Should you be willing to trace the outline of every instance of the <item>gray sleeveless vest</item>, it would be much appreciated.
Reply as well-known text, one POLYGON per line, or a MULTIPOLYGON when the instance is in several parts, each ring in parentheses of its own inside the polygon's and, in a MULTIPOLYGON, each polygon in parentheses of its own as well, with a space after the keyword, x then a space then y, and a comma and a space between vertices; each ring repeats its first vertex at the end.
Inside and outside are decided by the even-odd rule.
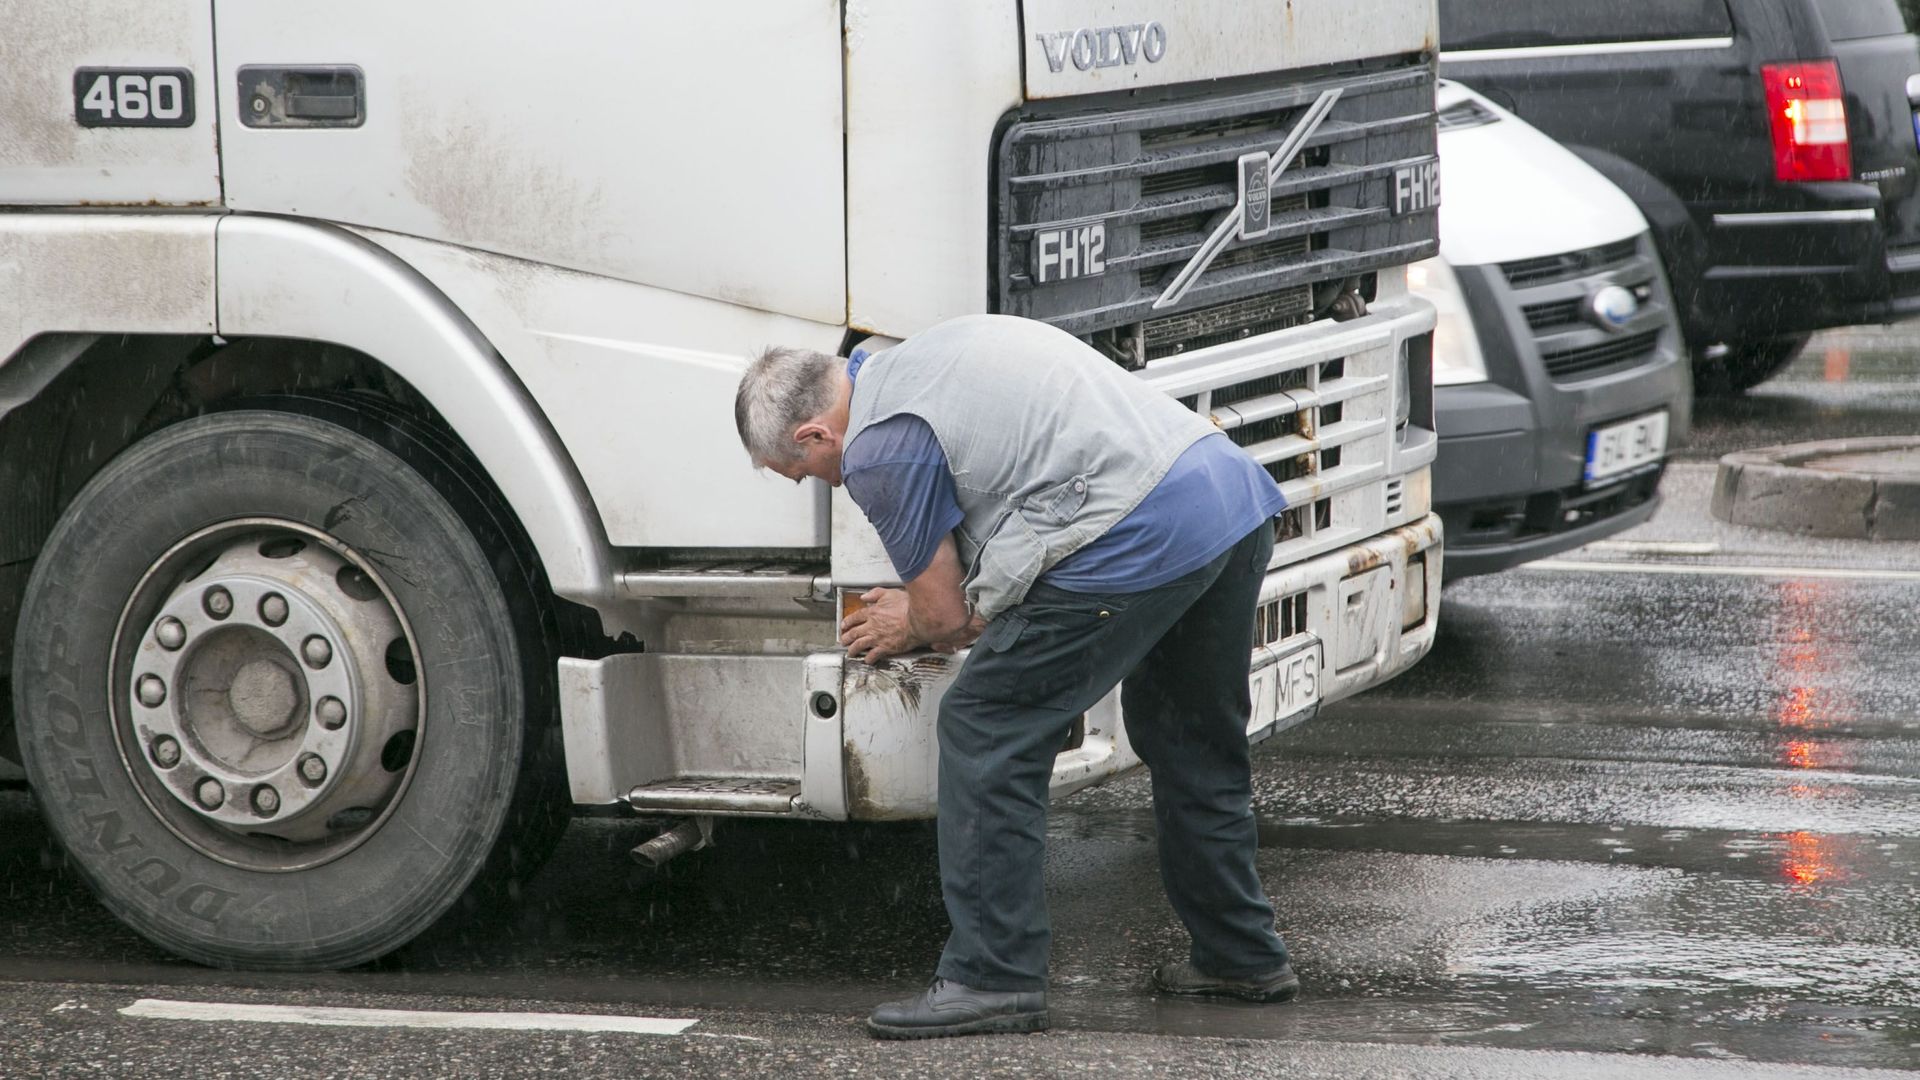
POLYGON ((975 315, 946 321, 868 359, 859 370, 851 400, 847 444, 868 426, 907 412, 918 416, 932 428, 948 460, 964 519, 955 534, 961 559, 969 567, 964 588, 977 613, 989 619, 1019 603, 1041 574, 1104 534, 1137 506, 1192 444, 1217 430, 1211 423, 1129 374, 1071 334, 1039 322, 1009 316, 975 315))

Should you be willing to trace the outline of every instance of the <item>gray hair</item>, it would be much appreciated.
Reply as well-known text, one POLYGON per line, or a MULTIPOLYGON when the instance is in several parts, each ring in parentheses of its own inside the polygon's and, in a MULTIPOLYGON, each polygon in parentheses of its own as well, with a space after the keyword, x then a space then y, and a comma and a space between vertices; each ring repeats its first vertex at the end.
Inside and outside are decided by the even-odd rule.
POLYGON ((773 345, 767 348, 749 365, 737 389, 735 405, 736 426, 743 445, 755 462, 780 462, 794 460, 802 456, 792 436, 799 426, 829 410, 837 398, 838 386, 835 377, 846 362, 841 358, 809 349, 773 345))

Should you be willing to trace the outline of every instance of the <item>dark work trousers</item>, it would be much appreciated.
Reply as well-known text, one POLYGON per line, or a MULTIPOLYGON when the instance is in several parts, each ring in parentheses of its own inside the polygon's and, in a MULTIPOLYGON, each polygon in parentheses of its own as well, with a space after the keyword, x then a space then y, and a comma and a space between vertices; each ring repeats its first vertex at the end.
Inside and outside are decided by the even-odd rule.
POLYGON ((938 838, 943 894, 953 928, 937 970, 941 977, 984 991, 1027 991, 1044 989, 1050 940, 1043 881, 1045 827, 1051 767, 1075 720, 1124 679, 1122 702, 1130 742, 1151 771, 1162 883, 1173 906, 1191 934, 1193 963, 1211 976, 1234 978, 1270 973, 1288 959, 1255 866, 1256 828, 1250 807, 1249 676, 1256 603, 1272 547, 1271 527, 1264 523, 1226 553, 1193 573, 1158 588, 1122 594, 1083 594, 1037 584, 1022 603, 993 619, 939 707, 938 838))

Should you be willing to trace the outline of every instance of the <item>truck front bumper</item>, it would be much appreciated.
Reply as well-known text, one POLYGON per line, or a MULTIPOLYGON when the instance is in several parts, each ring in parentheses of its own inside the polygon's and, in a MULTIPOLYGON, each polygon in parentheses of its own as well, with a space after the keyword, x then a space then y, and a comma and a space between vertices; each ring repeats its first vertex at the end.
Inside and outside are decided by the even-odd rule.
MULTIPOLYGON (((1262 589, 1252 679, 1254 709, 1248 736, 1257 741, 1312 717, 1320 707, 1377 684, 1410 667, 1431 648, 1436 630, 1442 571, 1442 523, 1436 514, 1307 561, 1270 570, 1262 589), (1282 661, 1318 647, 1317 691, 1311 702, 1289 707, 1289 690, 1279 685, 1290 666, 1282 661)), ((941 697, 964 663, 965 655, 921 654, 870 666, 836 652, 812 654, 806 661, 808 709, 800 808, 809 815, 837 819, 876 820, 926 818, 935 814, 938 752, 935 728, 941 697)), ((1141 764, 1127 740, 1117 688, 1084 715, 1056 760, 1050 788, 1054 798, 1127 774, 1141 764)))

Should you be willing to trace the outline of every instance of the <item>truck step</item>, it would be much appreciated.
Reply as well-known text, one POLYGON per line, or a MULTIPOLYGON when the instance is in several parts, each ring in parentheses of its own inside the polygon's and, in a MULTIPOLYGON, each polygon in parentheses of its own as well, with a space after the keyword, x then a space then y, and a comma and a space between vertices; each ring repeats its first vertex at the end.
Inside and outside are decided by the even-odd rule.
POLYGON ((627 598, 675 598, 774 601, 796 600, 806 602, 829 600, 833 597, 826 564, 750 561, 669 564, 644 570, 629 570, 618 575, 619 592, 627 598))
POLYGON ((688 776, 672 778, 634 787, 626 799, 635 810, 672 812, 678 814, 731 813, 746 814, 790 814, 802 788, 798 778, 688 776))

